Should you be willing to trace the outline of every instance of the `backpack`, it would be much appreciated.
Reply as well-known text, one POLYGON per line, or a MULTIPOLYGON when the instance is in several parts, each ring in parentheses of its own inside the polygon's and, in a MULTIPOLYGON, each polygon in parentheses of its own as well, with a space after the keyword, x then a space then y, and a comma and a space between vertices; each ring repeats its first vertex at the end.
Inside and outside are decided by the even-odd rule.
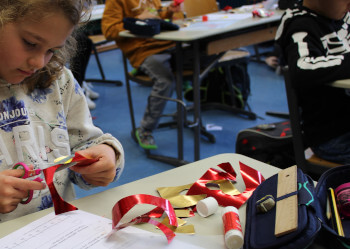
MULTIPOLYGON (((211 103, 217 103, 232 106, 231 94, 229 88, 228 81, 223 68, 221 67, 216 67, 211 69, 207 76, 202 80, 200 88, 201 104, 211 103)), ((246 105, 248 97, 250 93, 250 79, 247 68, 247 62, 243 62, 234 64, 230 67, 231 73, 233 80, 234 81, 230 83, 234 89, 235 101, 235 107, 243 109, 246 105)), ((188 88, 184 94, 184 98, 189 101, 193 101, 193 88, 188 88)))
POLYGON ((244 155, 280 168, 285 168, 295 164, 294 152, 290 120, 268 124, 264 124, 242 130, 238 133, 236 141, 236 153, 244 155))

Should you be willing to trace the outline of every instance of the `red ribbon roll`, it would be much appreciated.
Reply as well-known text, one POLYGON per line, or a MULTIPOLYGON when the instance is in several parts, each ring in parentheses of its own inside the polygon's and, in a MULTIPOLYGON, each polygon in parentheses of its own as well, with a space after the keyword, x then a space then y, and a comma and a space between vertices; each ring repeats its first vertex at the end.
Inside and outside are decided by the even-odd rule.
POLYGON ((149 204, 157 206, 157 208, 152 210, 159 214, 159 209, 162 209, 167 215, 169 219, 169 224, 176 227, 178 226, 177 220, 174 209, 168 200, 158 197, 150 195, 142 194, 138 194, 136 195, 128 196, 118 201, 114 206, 112 210, 112 229, 119 230, 131 225, 136 224, 143 223, 147 223, 152 224, 158 227, 166 236, 169 244, 175 236, 174 232, 171 229, 159 222, 150 218, 149 216, 152 211, 147 213, 133 219, 129 222, 121 224, 119 223, 123 216, 133 207, 138 204, 149 204))

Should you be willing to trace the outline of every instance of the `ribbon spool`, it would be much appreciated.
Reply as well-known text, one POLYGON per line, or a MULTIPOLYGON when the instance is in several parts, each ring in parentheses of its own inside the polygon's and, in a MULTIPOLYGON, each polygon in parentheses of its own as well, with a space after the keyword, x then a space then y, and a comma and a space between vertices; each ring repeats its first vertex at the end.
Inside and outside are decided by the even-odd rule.
POLYGON ((349 183, 345 183, 337 187, 334 192, 337 200, 338 205, 338 209, 340 213, 341 214, 346 218, 350 218, 350 181, 349 183))

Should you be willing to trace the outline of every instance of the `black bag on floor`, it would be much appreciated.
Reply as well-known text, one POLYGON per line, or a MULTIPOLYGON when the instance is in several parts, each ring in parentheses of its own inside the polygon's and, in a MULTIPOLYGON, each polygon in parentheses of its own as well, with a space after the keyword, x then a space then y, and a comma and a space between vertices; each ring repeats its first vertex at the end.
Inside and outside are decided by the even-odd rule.
MULTIPOLYGON (((228 81, 223 68, 219 67, 214 67, 208 74, 201 82, 200 90, 201 102, 202 104, 217 103, 225 105, 232 106, 231 95, 228 86, 228 81)), ((231 82, 234 91, 235 99, 235 107, 243 109, 246 106, 248 97, 250 94, 250 78, 248 72, 248 61, 237 63, 230 66, 231 73, 233 82, 231 82)), ((193 101, 193 90, 194 89, 190 88, 185 91, 184 98, 188 101, 193 101)))
POLYGON ((260 125, 240 131, 237 136, 236 145, 236 153, 244 155, 280 168, 284 168, 295 165, 294 153, 290 121, 285 121, 276 123, 260 125))

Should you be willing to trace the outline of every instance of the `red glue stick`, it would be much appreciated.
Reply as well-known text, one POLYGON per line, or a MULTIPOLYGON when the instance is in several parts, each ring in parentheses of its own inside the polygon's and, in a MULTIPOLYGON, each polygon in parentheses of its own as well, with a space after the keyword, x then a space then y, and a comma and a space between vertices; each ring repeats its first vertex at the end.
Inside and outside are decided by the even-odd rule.
POLYGON ((222 212, 222 216, 224 227, 224 237, 225 243, 227 248, 232 249, 238 249, 242 247, 243 245, 244 239, 240 222, 238 209, 232 206, 229 206, 224 208, 222 212))

